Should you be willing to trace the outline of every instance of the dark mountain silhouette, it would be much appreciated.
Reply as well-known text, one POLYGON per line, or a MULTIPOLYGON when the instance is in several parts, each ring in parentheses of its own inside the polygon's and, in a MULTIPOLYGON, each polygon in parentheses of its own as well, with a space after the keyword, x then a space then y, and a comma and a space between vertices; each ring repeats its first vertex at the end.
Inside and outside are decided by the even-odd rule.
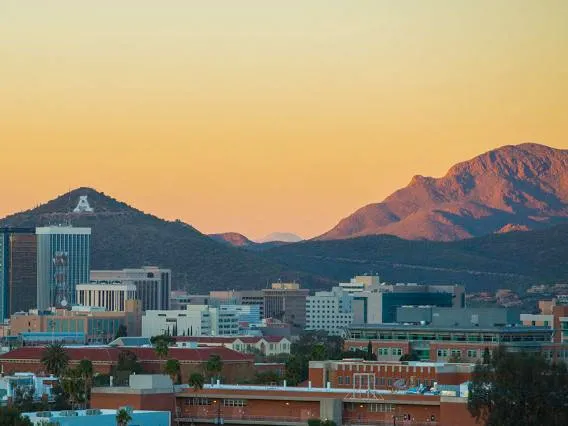
POLYGON ((406 240, 393 236, 384 235, 325 241, 308 241, 267 250, 264 255, 271 260, 308 273, 325 275, 336 280, 347 280, 354 275, 375 272, 388 282, 413 282, 439 284, 456 283, 465 284, 468 291, 495 290, 499 288, 522 289, 534 284, 568 282, 568 223, 549 228, 529 232, 517 231, 501 234, 497 234, 451 242, 443 242, 406 240))
POLYGON ((91 188, 79 188, 30 210, 8 216, 0 221, 0 226, 36 226, 65 224, 92 227, 92 269, 112 269, 155 265, 172 269, 174 287, 187 289, 196 292, 212 289, 239 289, 264 288, 267 284, 280 278, 298 280, 308 286, 322 287, 330 284, 327 280, 296 272, 253 253, 220 244, 181 221, 167 221, 141 211, 91 188), (89 205, 94 209, 94 213, 72 213, 80 196, 88 196, 89 205))
POLYGON ((483 154, 471 160, 456 165, 442 178, 415 176, 407 187, 397 191, 380 203, 367 205, 341 221, 330 231, 317 238, 323 240, 351 238, 368 235, 388 234, 407 239, 424 239, 438 241, 450 241, 512 230, 537 229, 568 221, 568 150, 555 149, 537 144, 528 143, 515 146, 506 146, 483 154))

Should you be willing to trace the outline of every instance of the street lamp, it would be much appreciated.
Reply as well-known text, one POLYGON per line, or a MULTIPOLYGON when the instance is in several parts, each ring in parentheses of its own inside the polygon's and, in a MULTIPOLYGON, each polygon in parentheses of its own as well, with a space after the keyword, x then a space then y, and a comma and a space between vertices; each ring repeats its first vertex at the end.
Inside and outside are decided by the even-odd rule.
POLYGON ((221 416, 221 401, 220 399, 218 400, 214 400, 213 402, 217 404, 217 416, 215 420, 215 424, 220 425, 224 424, 224 421, 221 416))

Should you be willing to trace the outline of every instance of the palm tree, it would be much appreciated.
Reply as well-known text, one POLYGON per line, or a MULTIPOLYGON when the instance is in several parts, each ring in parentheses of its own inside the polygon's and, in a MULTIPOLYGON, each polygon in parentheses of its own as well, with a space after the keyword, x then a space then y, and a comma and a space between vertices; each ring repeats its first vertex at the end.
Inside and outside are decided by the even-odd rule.
POLYGON ((116 418, 117 426, 127 426, 128 424, 132 419, 132 418, 127 410, 123 408, 117 410, 116 418))
POLYGON ((81 376, 81 372, 77 369, 68 369, 60 378, 60 382, 63 389, 65 393, 68 397, 69 402, 74 409, 79 403, 86 401, 86 394, 83 393, 85 388, 84 382, 81 376))
POLYGON ((78 371, 83 381, 84 387, 84 394, 87 401, 90 400, 90 390, 92 386, 93 378, 93 365, 91 360, 84 359, 79 362, 78 371))
POLYGON ((189 380, 188 384, 193 387, 194 391, 199 391, 197 390, 203 389, 205 379, 203 375, 199 373, 192 373, 190 377, 189 376, 189 380))
POLYGON ((61 376, 67 368, 69 363, 69 357, 61 344, 57 343, 48 346, 43 353, 41 361, 45 367, 48 373, 52 374, 57 377, 61 376))
POLYGON ((169 359, 166 363, 164 368, 164 372, 169 375, 172 380, 172 382, 177 383, 179 383, 179 379, 180 373, 181 370, 179 361, 175 359, 169 359))
POLYGON ((156 353, 156 355, 160 358, 164 358, 168 356, 169 351, 168 342, 162 339, 157 339, 154 345, 154 349, 156 353))
POLYGON ((219 376, 222 371, 223 367, 223 362, 220 356, 218 355, 211 355, 208 360, 206 364, 205 368, 210 378, 217 377, 219 376))

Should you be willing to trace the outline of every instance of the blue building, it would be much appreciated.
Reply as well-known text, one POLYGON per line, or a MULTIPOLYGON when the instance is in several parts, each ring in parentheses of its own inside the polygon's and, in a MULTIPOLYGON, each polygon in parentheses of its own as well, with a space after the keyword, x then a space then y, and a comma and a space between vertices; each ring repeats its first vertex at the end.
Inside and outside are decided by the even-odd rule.
POLYGON ((58 307, 64 307, 75 303, 76 293, 75 289, 77 284, 90 282, 90 250, 91 228, 76 228, 69 226, 50 226, 46 227, 36 228, 37 242, 37 309, 46 309, 53 306, 58 307))
MULTIPOLYGON (((46 412, 24 413, 22 415, 29 418, 33 425, 55 424, 61 426, 116 426, 117 422, 116 417, 118 411, 109 409, 92 409, 88 410, 75 410, 46 412)), ((129 423, 130 425, 145 426, 170 426, 171 414, 169 411, 153 411, 137 410, 127 409, 132 419, 129 423)))
POLYGON ((261 309, 260 305, 229 304, 220 304, 219 307, 221 313, 232 313, 236 315, 239 322, 244 322, 250 324, 259 324, 261 321, 261 309))

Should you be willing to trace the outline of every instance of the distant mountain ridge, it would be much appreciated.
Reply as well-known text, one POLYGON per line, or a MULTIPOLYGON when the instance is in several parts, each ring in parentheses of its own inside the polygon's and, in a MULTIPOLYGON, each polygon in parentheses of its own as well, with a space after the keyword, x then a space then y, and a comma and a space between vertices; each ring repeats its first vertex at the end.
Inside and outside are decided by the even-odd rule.
POLYGON ((258 243, 267 243, 276 242, 293 243, 303 241, 303 238, 293 233, 285 232, 273 232, 257 240, 258 243))
POLYGON ((380 203, 367 205, 341 221, 333 229, 315 239, 328 240, 383 234, 393 235, 408 239, 422 239, 438 241, 452 241, 511 230, 530 230, 554 225, 568 220, 568 151, 532 143, 513 146, 505 146, 485 153, 471 160, 454 165, 443 178, 415 176, 408 186, 395 192, 380 203))
POLYGON ((238 247, 245 247, 250 246, 255 244, 255 243, 242 234, 235 232, 228 232, 226 233, 209 234, 209 237, 218 242, 226 244, 231 246, 238 247))
POLYGON ((273 248, 263 253, 266 257, 276 262, 316 275, 321 274, 343 282, 355 275, 376 272, 387 282, 411 282, 437 284, 457 283, 466 285, 467 291, 494 291, 500 288, 508 288, 516 291, 537 284, 568 283, 568 224, 561 224, 546 229, 524 232, 515 231, 504 234, 495 234, 450 242, 442 242, 407 240, 388 235, 381 235, 323 241, 314 240, 273 248))
POLYGON ((185 288, 190 291, 205 292, 211 289, 241 289, 264 288, 266 283, 280 279, 302 280, 308 286, 328 286, 328 280, 291 270, 268 259, 262 258, 258 254, 220 244, 189 225, 179 221, 167 221, 141 211, 91 188, 77 188, 33 209, 10 215, 0 220, 0 226, 39 226, 65 224, 92 227, 91 263, 92 269, 111 269, 137 267, 144 265, 155 265, 172 269, 173 278, 172 283, 175 288, 185 288), (93 212, 73 213, 80 196, 86 196, 93 212))

